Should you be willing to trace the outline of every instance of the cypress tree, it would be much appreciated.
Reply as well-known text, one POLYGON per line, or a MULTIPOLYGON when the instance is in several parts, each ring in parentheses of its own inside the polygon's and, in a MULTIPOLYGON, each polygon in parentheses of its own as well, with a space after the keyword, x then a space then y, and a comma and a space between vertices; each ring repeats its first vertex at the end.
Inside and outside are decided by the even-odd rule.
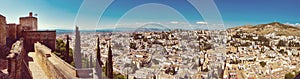
POLYGON ((107 70, 106 74, 109 79, 113 79, 113 67, 112 56, 112 52, 110 43, 108 43, 109 45, 108 53, 108 57, 106 63, 106 69, 107 67, 106 72, 107 70))
POLYGON ((103 61, 102 63, 101 58, 100 45, 100 41, 98 36, 97 41, 97 45, 96 52, 97 50, 96 54, 96 58, 97 56, 96 61, 96 67, 98 78, 102 79, 102 69, 103 61))
POLYGON ((66 35, 66 46, 65 47, 66 51, 63 55, 65 56, 63 56, 67 63, 71 63, 73 61, 69 58, 72 58, 68 55, 70 54, 70 50, 69 41, 70 39, 68 35, 66 35))

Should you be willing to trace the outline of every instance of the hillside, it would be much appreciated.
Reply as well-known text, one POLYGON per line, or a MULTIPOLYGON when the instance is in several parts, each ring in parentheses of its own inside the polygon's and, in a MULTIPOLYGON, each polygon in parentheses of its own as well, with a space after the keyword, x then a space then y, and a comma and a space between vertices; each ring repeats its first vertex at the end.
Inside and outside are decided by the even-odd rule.
POLYGON ((274 23, 264 24, 260 24, 255 26, 247 25, 238 27, 230 28, 227 30, 234 31, 239 31, 249 33, 255 33, 261 35, 267 34, 274 33, 278 35, 291 36, 300 36, 300 28, 295 27, 293 26, 287 25, 277 22, 272 22, 274 23))

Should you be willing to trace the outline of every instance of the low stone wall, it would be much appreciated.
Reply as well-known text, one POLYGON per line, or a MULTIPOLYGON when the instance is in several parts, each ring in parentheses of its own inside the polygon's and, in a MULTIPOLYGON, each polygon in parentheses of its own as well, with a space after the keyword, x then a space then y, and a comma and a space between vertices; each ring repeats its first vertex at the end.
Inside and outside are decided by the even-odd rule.
POLYGON ((34 46, 35 51, 35 55, 36 55, 34 59, 38 60, 34 62, 36 62, 40 65, 43 70, 48 77, 48 78, 53 79, 76 79, 76 69, 72 66, 65 62, 54 54, 52 52, 51 54, 51 49, 39 43, 35 43, 34 46))

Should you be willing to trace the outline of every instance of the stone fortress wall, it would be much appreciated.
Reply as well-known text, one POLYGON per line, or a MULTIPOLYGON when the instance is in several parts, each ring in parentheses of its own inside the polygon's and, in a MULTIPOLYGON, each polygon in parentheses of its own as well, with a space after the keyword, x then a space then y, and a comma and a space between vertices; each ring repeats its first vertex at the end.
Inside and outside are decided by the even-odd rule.
MULTIPOLYGON (((72 79, 83 78, 88 79, 93 77, 92 72, 93 74, 93 69, 77 69, 72 66, 61 59, 53 53, 52 54, 52 50, 55 50, 56 40, 56 31, 38 31, 37 24, 37 18, 32 16, 32 14, 30 11, 29 16, 24 17, 20 17, 20 24, 13 24, 15 23, 8 24, 6 23, 6 19, 4 16, 0 15, 0 46, 8 47, 12 47, 7 56, 3 54, 8 59, 8 65, 7 63, 8 69, 8 74, 11 79, 32 79, 37 74, 35 73, 44 72, 48 79, 72 79), (35 68, 36 64, 38 64, 40 68, 35 68), (31 71, 35 71, 35 69, 39 69, 38 72, 33 72, 31 71)), ((2 54, 3 53, 0 53, 1 56, 2 54)), ((45 78, 40 78, 43 79, 45 78)))
POLYGON ((43 70, 48 77, 48 78, 53 79, 76 79, 76 69, 72 66, 67 63, 58 57, 53 53, 51 51, 51 49, 50 49, 44 45, 43 45, 40 43, 35 43, 34 45, 35 53, 35 57, 34 55, 33 60, 37 61, 39 65, 40 65, 43 70))
POLYGON ((25 42, 24 43, 27 52, 33 52, 34 50, 34 43, 39 42, 53 50, 54 50, 56 46, 55 47, 56 41, 56 31, 23 31, 22 33, 22 37, 23 37, 25 42))
MULTIPOLYGON (((20 38, 22 38, 23 31, 37 31, 38 29, 38 21, 37 17, 32 16, 32 11, 31 13, 30 11, 29 16, 24 17, 20 17, 19 20, 20 24, 11 23, 7 24, 6 21, 6 17, 0 14, 0 45, 6 45, 7 43, 7 38, 8 40, 8 41, 15 40, 12 42, 14 42, 20 38)), ((32 35, 27 35, 30 36, 32 35)), ((7 46, 9 46, 8 44, 7 46)))
POLYGON ((9 24, 7 24, 6 30, 7 34, 6 34, 8 39, 12 39, 13 40, 17 39, 17 25, 13 23, 9 24))
MULTIPOLYGON (((0 47, 9 48, 8 51, 3 51, 1 48, 0 55, 6 57, 8 60, 7 66, 8 72, 9 77, 12 79, 32 79, 32 73, 29 64, 30 61, 31 63, 33 58, 28 57, 28 53, 34 51, 34 43, 39 42, 53 50, 55 49, 56 35, 56 31, 38 31, 37 29, 38 25, 37 24, 38 20, 36 17, 32 16, 32 11, 31 13, 30 11, 29 16, 19 18, 20 22, 20 24, 11 23, 9 24, 6 23, 6 17, 0 14, 0 47), (8 53, 6 55, 6 52, 10 52, 8 53)), ((47 59, 43 61, 41 61, 45 63, 40 63, 40 65, 43 65, 45 69, 49 69, 47 70, 43 70, 42 68, 42 71, 49 72, 48 75, 53 79, 63 79, 61 78, 69 79, 73 79, 73 77, 67 77, 70 76, 65 74, 71 74, 69 73, 61 73, 66 71, 71 72, 75 70, 76 69, 68 69, 68 64, 64 63, 60 63, 61 59, 59 60, 60 59, 56 56, 51 54, 50 53, 51 57, 47 58, 42 54, 38 53, 39 56, 35 56, 35 57, 39 57, 40 55, 43 59, 47 59), (59 63, 54 63, 54 62, 58 62, 59 63)), ((75 73, 70 73, 73 74, 75 73)))
POLYGON ((38 31, 38 18, 32 15, 32 12, 29 12, 29 15, 24 17, 21 17, 19 18, 20 24, 11 23, 9 24, 6 23, 6 17, 0 15, 0 46, 6 46, 10 47, 13 43, 21 38, 24 38, 25 51, 28 53, 33 51, 33 44, 37 42, 40 42, 48 47, 52 49, 55 49, 56 35, 56 31, 38 31))
POLYGON ((1 15, 0 16, 0 46, 2 46, 6 45, 6 17, 5 17, 1 15))
POLYGON ((12 79, 32 79, 31 72, 29 68, 28 67, 28 63, 25 59, 25 58, 27 55, 25 52, 23 45, 23 41, 21 40, 17 41, 12 45, 11 51, 10 49, 10 54, 7 56, 8 60, 8 68, 9 78, 12 79))

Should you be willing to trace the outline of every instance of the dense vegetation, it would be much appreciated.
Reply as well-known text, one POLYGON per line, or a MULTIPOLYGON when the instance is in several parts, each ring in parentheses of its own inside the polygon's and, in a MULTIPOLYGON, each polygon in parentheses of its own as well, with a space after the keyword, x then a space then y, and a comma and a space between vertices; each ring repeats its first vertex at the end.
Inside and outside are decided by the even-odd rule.
POLYGON ((61 59, 65 61, 74 67, 75 67, 75 65, 73 59, 73 52, 72 48, 69 48, 69 49, 68 53, 66 48, 67 46, 67 44, 61 39, 57 39, 56 42, 56 48, 54 52, 54 54, 61 58, 61 59))

